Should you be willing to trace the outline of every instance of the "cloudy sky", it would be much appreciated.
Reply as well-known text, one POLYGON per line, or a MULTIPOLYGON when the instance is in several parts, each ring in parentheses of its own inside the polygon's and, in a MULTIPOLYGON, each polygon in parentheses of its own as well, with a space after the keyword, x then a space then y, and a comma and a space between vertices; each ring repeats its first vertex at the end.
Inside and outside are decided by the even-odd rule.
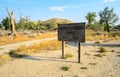
MULTIPOLYGON (((18 21, 20 17, 20 12, 22 16, 22 17, 26 17, 29 16, 31 20, 45 20, 51 18, 62 18, 71 20, 75 22, 86 22, 86 21, 85 17, 88 12, 96 12, 97 16, 97 20, 99 20, 99 14, 98 16, 99 11, 101 11, 106 7, 108 6, 110 8, 114 8, 114 12, 119 16, 120 19, 120 0, 0 0, 0 21, 7 16, 8 16, 6 11, 6 7, 7 7, 11 10, 14 10, 15 15, 15 19, 18 21)), ((120 22, 119 20, 118 24, 120 22)))

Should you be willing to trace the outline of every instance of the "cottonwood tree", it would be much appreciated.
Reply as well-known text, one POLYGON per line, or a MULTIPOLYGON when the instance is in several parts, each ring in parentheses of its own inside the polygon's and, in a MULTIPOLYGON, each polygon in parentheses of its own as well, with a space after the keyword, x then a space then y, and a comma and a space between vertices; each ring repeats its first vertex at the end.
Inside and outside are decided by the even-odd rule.
POLYGON ((115 12, 114 14, 114 9, 112 8, 113 9, 109 9, 109 7, 105 7, 104 10, 99 12, 100 19, 100 23, 104 25, 104 31, 110 32, 110 25, 112 25, 118 21, 118 16, 117 16, 115 12))
POLYGON ((11 30, 11 34, 16 35, 15 24, 14 16, 14 12, 12 11, 11 13, 10 11, 7 6, 6 9, 10 19, 10 24, 11 30))
POLYGON ((87 20, 88 21, 87 28, 91 28, 93 23, 96 21, 95 16, 96 18, 96 13, 94 12, 88 12, 88 13, 85 17, 87 20))

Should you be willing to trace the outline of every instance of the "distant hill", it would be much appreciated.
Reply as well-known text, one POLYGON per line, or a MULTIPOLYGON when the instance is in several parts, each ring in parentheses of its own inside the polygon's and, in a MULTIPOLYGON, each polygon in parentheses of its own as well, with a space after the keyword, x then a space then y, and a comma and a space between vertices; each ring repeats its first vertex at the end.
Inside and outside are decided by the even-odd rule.
POLYGON ((45 21, 43 21, 44 26, 45 25, 47 24, 54 23, 55 25, 59 24, 70 23, 74 23, 71 21, 66 19, 58 18, 52 18, 50 19, 49 19, 45 21))

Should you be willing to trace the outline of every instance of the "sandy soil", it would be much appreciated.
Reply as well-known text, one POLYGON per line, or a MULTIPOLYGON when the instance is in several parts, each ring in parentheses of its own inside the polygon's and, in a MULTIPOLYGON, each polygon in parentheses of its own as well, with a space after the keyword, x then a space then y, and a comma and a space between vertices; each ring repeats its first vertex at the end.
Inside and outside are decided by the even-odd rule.
MULTIPOLYGON (((10 61, 5 64, 1 66, 0 67, 0 77, 120 77, 120 47, 111 46, 105 47, 109 52, 103 53, 101 53, 97 52, 99 47, 100 46, 82 46, 81 49, 81 64, 77 63, 77 47, 73 45, 67 45, 65 49, 65 53, 73 54, 71 55, 74 57, 66 59, 61 59, 61 50, 51 51, 47 51, 43 53, 38 53, 31 55, 28 56, 20 59, 16 59, 12 61, 10 61), (64 66, 68 66, 71 68, 67 71, 65 71, 60 68, 64 66), (97 54, 103 54, 106 56, 101 57, 93 56, 97 54), (113 50, 114 50, 114 52, 110 52, 113 50), (84 67, 87 69, 82 69, 84 67)), ((113 41, 105 42, 109 44, 110 43, 120 44, 119 40, 117 40, 113 41)))

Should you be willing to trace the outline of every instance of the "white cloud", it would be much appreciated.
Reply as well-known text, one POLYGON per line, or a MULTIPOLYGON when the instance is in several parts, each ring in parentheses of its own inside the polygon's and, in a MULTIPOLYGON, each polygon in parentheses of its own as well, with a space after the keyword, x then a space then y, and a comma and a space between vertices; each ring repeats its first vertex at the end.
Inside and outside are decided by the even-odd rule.
POLYGON ((64 11, 65 9, 72 8, 78 8, 86 5, 72 5, 70 6, 56 6, 50 7, 50 10, 55 11, 64 11))
POLYGON ((55 11, 64 11, 64 8, 62 7, 50 7, 50 10, 55 11))
POLYGON ((111 2, 118 1, 116 0, 103 0, 104 3, 111 2))

